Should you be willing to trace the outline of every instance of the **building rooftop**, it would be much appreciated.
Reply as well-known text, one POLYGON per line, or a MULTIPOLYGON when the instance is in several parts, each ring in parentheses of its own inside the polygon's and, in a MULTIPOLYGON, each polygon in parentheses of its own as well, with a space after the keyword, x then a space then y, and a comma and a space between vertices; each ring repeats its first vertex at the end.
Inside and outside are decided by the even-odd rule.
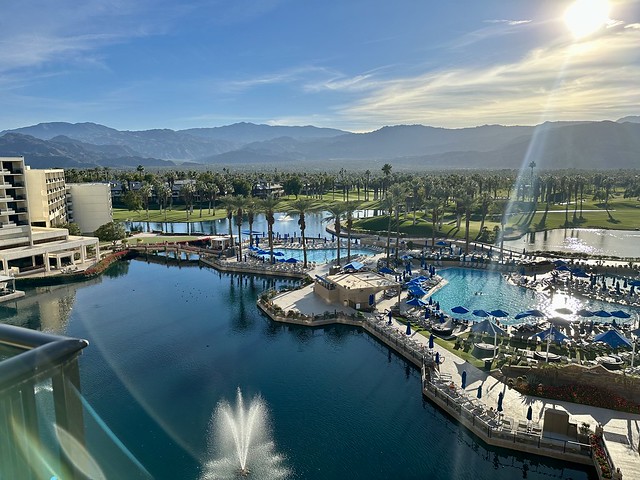
POLYGON ((388 279, 384 276, 375 272, 367 271, 366 272, 342 273, 325 277, 326 280, 335 284, 335 285, 345 289, 370 289, 381 290, 394 287, 398 287, 398 283, 388 279))

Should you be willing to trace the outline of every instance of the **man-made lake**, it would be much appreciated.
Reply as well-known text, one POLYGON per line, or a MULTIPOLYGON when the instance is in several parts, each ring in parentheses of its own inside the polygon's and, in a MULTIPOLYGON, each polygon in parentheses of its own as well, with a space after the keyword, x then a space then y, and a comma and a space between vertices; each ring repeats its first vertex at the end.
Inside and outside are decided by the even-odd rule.
MULTIPOLYGON (((294 479, 402 479, 545 480, 557 478, 577 480, 595 479, 595 474, 589 469, 539 457, 519 455, 485 446, 421 396, 419 371, 358 328, 339 326, 315 329, 277 324, 260 314, 254 302, 265 288, 295 285, 295 281, 276 281, 259 277, 221 274, 207 268, 166 266, 136 260, 118 263, 103 277, 86 283, 31 290, 14 306, 0 307, 0 321, 88 339, 90 343, 80 358, 82 390, 89 403, 154 479, 203 479, 202 465, 214 458, 208 426, 215 408, 223 399, 233 403, 239 386, 247 400, 260 393, 269 413, 272 451, 294 479)), ((90 442, 90 450, 109 478, 146 478, 135 469, 125 469, 122 463, 104 461, 107 449, 90 442)))
POLYGON ((629 257, 640 258, 640 231, 593 229, 554 229, 552 230, 528 234, 519 239, 504 242, 505 247, 511 248, 519 251, 525 248, 529 251, 555 251, 573 253, 584 253, 592 255, 602 255, 615 256, 623 258, 629 257))

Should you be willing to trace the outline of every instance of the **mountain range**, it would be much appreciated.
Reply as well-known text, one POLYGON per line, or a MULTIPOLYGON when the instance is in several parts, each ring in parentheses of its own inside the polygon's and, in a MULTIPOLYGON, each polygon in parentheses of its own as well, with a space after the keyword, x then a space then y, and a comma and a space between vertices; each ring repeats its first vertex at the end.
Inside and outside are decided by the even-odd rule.
POLYGON ((548 122, 534 126, 487 125, 470 128, 450 129, 418 125, 389 126, 367 133, 353 133, 335 129, 306 126, 277 126, 242 123, 219 127, 182 130, 159 129, 138 131, 122 131, 94 123, 44 123, 0 132, 0 156, 24 156, 27 164, 34 168, 88 168, 103 166, 114 168, 155 167, 172 167, 187 163, 190 167, 214 165, 325 170, 345 167, 351 170, 377 170, 385 163, 390 163, 397 169, 466 169, 497 168, 516 169, 533 161, 541 169, 627 169, 640 167, 640 116, 629 116, 616 121, 580 122, 548 122))

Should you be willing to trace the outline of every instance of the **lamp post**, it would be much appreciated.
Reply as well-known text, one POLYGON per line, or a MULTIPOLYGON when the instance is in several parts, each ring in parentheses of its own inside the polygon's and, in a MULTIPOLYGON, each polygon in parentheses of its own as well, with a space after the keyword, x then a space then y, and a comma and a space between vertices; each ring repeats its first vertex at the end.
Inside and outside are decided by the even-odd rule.
POLYGON ((547 335, 547 339, 546 358, 546 363, 550 362, 549 361, 549 350, 551 341, 554 341, 555 339, 553 333, 549 333, 549 335, 547 335))

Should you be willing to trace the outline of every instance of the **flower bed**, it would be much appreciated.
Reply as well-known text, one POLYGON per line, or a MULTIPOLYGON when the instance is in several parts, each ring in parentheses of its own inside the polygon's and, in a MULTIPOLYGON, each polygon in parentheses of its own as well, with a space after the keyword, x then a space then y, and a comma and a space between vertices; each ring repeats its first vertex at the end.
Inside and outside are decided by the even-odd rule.
POLYGON ((607 390, 589 385, 576 384, 559 386, 522 384, 515 387, 523 393, 551 399, 564 401, 636 414, 640 414, 640 405, 607 390))
POLYGON ((608 479, 612 478, 612 470, 610 462, 607 454, 602 444, 602 438, 596 435, 590 435, 589 440, 592 448, 594 461, 596 468, 600 468, 600 478, 608 479))
POLYGON ((131 252, 128 250, 122 250, 109 255, 109 256, 103 258, 100 262, 81 273, 85 277, 92 277, 98 275, 102 273, 110 266, 115 262, 127 256, 131 252))

